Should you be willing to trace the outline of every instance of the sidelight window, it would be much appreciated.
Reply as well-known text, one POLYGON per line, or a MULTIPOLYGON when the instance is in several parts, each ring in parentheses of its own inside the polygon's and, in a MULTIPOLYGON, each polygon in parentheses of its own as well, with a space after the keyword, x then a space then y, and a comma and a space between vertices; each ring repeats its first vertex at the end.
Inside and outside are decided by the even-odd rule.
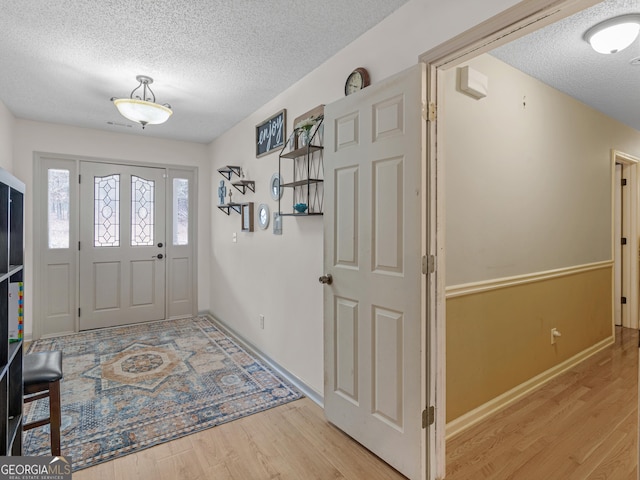
POLYGON ((70 174, 69 170, 57 169, 48 169, 48 245, 50 249, 58 249, 69 248, 70 231, 69 208, 70 186, 70 174))

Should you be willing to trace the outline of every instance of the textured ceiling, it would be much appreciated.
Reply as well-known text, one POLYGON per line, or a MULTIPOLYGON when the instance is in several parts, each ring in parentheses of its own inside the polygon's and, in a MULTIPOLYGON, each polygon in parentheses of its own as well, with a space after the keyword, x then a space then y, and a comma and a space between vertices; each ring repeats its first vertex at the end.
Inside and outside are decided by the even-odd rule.
POLYGON ((640 13, 640 3, 636 0, 608 0, 510 43, 491 52, 496 57, 526 73, 600 111, 640 131, 640 66, 629 64, 632 59, 640 57, 640 39, 621 52, 610 55, 597 54, 583 38, 584 32, 594 25, 606 19, 629 13, 640 13))
POLYGON ((166 124, 147 127, 144 135, 208 143, 311 71, 406 2, 408 0, 271 0, 259 2, 254 0, 0 0, 0 99, 16 117, 27 119, 138 134, 143 134, 140 126, 121 117, 109 100, 113 96, 127 97, 137 84, 135 77, 140 74, 151 76, 157 103, 170 103, 175 113, 166 124))

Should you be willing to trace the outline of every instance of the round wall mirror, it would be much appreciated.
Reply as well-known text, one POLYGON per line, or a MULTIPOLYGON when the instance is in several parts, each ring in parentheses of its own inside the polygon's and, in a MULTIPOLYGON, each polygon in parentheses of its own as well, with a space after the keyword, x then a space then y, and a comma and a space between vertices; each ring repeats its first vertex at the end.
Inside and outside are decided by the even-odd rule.
POLYGON ((271 196, 274 200, 279 201, 283 194, 283 191, 280 186, 282 183, 282 178, 278 172, 277 172, 272 175, 270 182, 270 188, 269 186, 271 196))
POLYGON ((267 204, 260 204, 257 210, 257 219, 259 227, 264 230, 268 227, 270 218, 270 210, 267 204))

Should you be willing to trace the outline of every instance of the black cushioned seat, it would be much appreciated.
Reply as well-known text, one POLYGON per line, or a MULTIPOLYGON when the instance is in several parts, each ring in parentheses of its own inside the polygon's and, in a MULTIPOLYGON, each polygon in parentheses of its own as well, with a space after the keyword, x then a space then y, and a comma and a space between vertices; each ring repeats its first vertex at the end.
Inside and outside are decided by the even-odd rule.
POLYGON ((23 372, 24 402, 27 403, 44 398, 49 398, 49 417, 24 424, 22 429, 27 430, 50 424, 51 451, 53 456, 61 456, 60 436, 61 416, 60 381, 63 377, 62 366, 62 354, 59 350, 25 355, 23 361, 23 372))
POLYGON ((43 352, 24 355, 23 366, 23 383, 25 386, 37 383, 48 382, 52 382, 61 379, 63 375, 62 370, 62 355, 60 351, 54 351, 50 352, 43 352))

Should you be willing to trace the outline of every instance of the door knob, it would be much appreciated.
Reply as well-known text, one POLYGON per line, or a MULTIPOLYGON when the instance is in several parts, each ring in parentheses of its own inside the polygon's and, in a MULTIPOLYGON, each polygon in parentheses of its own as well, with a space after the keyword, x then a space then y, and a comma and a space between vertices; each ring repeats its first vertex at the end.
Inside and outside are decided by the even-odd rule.
POLYGON ((160 254, 152 256, 152 258, 162 259, 163 258, 163 254, 160 254))
POLYGON ((323 284, 330 285, 332 284, 333 280, 332 276, 331 274, 327 274, 320 277, 319 278, 319 282, 323 284))

